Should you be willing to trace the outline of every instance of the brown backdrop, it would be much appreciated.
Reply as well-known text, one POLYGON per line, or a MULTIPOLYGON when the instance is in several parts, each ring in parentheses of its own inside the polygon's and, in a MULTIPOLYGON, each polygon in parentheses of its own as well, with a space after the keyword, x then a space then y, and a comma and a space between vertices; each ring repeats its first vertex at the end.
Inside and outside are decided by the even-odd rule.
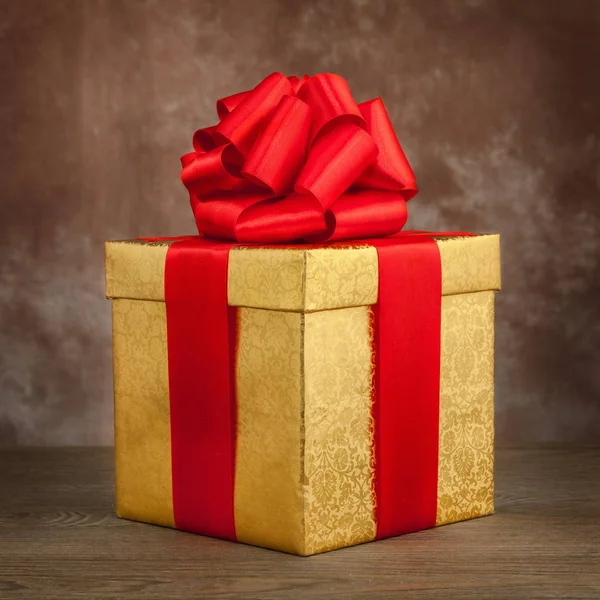
POLYGON ((215 120, 214 99, 251 87, 272 70, 298 74, 331 71, 345 75, 359 101, 382 95, 417 175, 422 192, 410 205, 413 228, 498 231, 503 235, 503 291, 497 298, 497 423, 499 440, 594 440, 600 436, 600 75, 600 2, 593 0, 472 0, 204 1, 0 0, 0 45, 2 110, 0 250, 1 272, 0 315, 0 442, 32 444, 98 444, 112 441, 110 305, 103 297, 103 239, 157 234, 170 235, 194 232, 186 195, 178 180, 180 155, 188 150, 192 131, 215 120))

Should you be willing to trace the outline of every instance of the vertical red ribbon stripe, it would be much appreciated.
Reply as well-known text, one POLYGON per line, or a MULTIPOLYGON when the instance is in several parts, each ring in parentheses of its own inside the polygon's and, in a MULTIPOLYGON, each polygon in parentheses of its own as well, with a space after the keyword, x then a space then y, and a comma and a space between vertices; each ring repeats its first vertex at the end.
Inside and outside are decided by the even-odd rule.
POLYGON ((441 261, 437 244, 432 238, 419 234, 402 235, 398 237, 371 241, 378 251, 379 269, 379 298, 374 310, 376 366, 376 396, 373 408, 375 425, 375 476, 377 539, 389 537, 435 526, 437 507, 441 310, 441 261))
POLYGON ((165 270, 165 291, 171 424, 172 479, 174 519, 177 527, 184 530, 236 541, 233 504, 234 494, 236 409, 234 375, 236 309, 228 307, 227 296, 228 255, 233 244, 196 238, 174 242, 168 249, 165 270))

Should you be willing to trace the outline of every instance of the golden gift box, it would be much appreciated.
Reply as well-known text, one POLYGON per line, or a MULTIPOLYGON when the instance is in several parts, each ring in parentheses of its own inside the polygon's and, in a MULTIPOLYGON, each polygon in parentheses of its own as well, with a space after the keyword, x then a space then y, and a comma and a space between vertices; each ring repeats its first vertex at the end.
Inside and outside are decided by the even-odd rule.
MULTIPOLYGON (((377 536, 374 456, 372 310, 378 299, 379 274, 377 249, 367 243, 318 247, 233 247, 228 257, 227 302, 237 308, 237 347, 235 363, 236 429, 233 501, 236 540, 305 556, 373 540, 377 536)), ((494 375, 494 292, 500 288, 499 235, 441 236, 432 235, 439 250, 442 279, 436 526, 493 513, 494 375)), ((106 242, 106 295, 112 302, 114 369, 116 481, 116 508, 121 517, 174 528, 167 324, 164 285, 166 258, 171 242, 131 240, 106 242)))

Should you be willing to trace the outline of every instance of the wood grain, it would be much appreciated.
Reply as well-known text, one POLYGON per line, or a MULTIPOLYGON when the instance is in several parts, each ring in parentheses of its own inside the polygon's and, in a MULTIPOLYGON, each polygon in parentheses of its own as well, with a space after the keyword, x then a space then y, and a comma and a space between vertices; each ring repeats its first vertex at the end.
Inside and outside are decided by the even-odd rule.
POLYGON ((245 598, 268 599, 307 598, 503 598, 600 598, 600 448, 535 447, 499 449, 497 459, 497 512, 494 516, 307 558, 303 558, 118 519, 113 515, 113 449, 5 449, 0 451, 0 596, 3 600, 87 598, 94 599, 245 598))

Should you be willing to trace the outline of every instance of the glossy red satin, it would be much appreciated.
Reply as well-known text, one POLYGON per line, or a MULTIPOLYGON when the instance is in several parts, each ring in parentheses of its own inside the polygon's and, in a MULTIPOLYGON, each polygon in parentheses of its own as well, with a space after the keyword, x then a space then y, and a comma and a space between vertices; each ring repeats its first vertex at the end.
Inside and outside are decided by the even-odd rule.
POLYGON ((236 541, 233 501, 235 462, 236 418, 235 385, 236 309, 227 305, 227 269, 230 244, 209 241, 196 237, 174 242, 168 249, 165 267, 165 289, 170 407, 172 478, 174 521, 177 527, 184 530, 236 541))
POLYGON ((401 148, 381 99, 377 99, 357 105, 345 80, 338 75, 326 73, 302 78, 273 73, 251 90, 223 98, 217 102, 219 124, 196 131, 193 138, 194 151, 183 156, 181 179, 188 190, 198 229, 201 234, 225 240, 260 243, 285 243, 297 241, 354 239, 390 235, 401 230, 407 219, 406 202, 417 193, 414 174, 401 148))
POLYGON ((375 379, 376 390, 373 407, 375 429, 374 444, 377 539, 386 538, 435 526, 437 506, 441 312, 441 262, 437 244, 431 237, 418 233, 368 241, 377 248, 379 267, 379 301, 373 308, 374 319, 375 379))

